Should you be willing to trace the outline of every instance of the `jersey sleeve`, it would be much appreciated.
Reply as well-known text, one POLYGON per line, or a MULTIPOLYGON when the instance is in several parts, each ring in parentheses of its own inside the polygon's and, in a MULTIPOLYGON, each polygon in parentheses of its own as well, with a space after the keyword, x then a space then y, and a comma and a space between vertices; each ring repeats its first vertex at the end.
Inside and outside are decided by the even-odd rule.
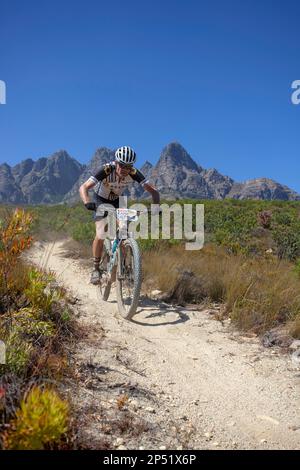
POLYGON ((102 181, 111 173, 112 169, 110 164, 105 164, 105 165, 93 175, 90 176, 89 180, 93 181, 96 185, 99 181, 102 181))
POLYGON ((144 184, 148 183, 148 181, 143 174, 143 173, 138 170, 139 169, 134 168, 131 172, 130 175, 133 180, 137 182, 143 186, 144 184))

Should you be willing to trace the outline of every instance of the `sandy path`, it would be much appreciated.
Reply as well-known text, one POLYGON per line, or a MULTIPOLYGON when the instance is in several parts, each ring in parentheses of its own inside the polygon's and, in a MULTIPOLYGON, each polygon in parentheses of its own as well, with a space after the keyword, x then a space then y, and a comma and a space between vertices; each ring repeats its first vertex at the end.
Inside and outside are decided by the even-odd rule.
POLYGON ((265 350, 256 338, 242 337, 232 330, 228 322, 222 323, 213 319, 210 310, 200 311, 176 307, 150 300, 143 300, 133 322, 126 321, 118 315, 114 292, 108 302, 102 302, 96 287, 89 284, 89 272, 76 260, 63 257, 63 242, 38 244, 29 253, 30 260, 55 272, 57 280, 70 290, 79 300, 78 312, 80 321, 89 328, 91 337, 78 343, 75 359, 77 369, 83 371, 85 366, 94 371, 88 383, 87 374, 81 375, 77 393, 69 386, 74 402, 89 419, 82 422, 83 431, 93 439, 105 434, 101 417, 111 409, 115 413, 115 402, 122 391, 128 393, 129 399, 121 413, 127 410, 152 424, 152 431, 138 433, 134 436, 116 431, 109 441, 111 446, 122 448, 159 448, 163 445, 167 448, 282 449, 300 449, 300 401, 299 397, 300 373, 288 355, 282 357, 277 350, 265 350))

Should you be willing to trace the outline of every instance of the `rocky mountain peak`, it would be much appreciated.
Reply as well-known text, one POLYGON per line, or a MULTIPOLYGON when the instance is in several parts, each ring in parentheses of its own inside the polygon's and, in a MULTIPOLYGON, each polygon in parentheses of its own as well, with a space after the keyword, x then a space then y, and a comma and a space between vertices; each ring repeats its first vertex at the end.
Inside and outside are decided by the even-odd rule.
POLYGON ((269 178, 262 177, 245 181, 244 183, 234 183, 227 197, 237 199, 252 199, 283 200, 300 200, 300 195, 291 189, 286 186, 279 183, 269 178))
POLYGON ((146 177, 148 177, 150 174, 153 168, 153 165, 148 161, 146 161, 142 166, 140 170, 144 175, 146 177))
MULTIPOLYGON (((65 150, 61 150, 56 152, 47 159, 47 173, 52 172, 56 175, 65 174, 66 178, 71 181, 74 174, 80 174, 86 166, 81 164, 73 158, 65 150)), ((35 165, 33 169, 36 169, 35 165)))
POLYGON ((9 165, 5 162, 1 164, 0 165, 1 171, 4 172, 10 173, 11 172, 11 168, 10 165, 9 165))
POLYGON ((171 168, 180 167, 198 172, 198 166, 194 160, 191 157, 180 143, 176 142, 172 142, 163 148, 163 149, 158 162, 155 169, 161 170, 167 170, 167 168, 171 168))
MULTIPOLYGON (((59 202, 67 191, 74 185, 84 168, 84 166, 71 157, 65 150, 61 150, 48 157, 43 157, 34 162, 32 159, 26 159, 19 164, 14 166, 10 173, 6 172, 6 178, 2 177, 0 185, 0 191, 7 195, 7 202, 18 202, 35 204, 40 203, 52 203, 59 202)), ((1 199, 4 200, 4 195, 1 199)))
MULTIPOLYGON (((200 168, 180 143, 176 142, 172 142, 162 149, 160 157, 157 163, 149 172, 147 176, 152 184, 159 190, 163 198, 171 199, 175 197, 187 197, 208 198, 212 197, 212 193, 206 182, 202 176, 200 168)), ((139 193, 137 191, 137 197, 140 197, 139 193)))
POLYGON ((153 167, 152 163, 147 160, 146 160, 141 168, 141 172, 142 170, 142 168, 146 170, 153 168, 153 167))
POLYGON ((0 164, 0 203, 14 203, 25 202, 22 192, 19 186, 16 182, 11 168, 7 163, 2 163, 4 164, 0 164))
POLYGON ((212 191, 214 198, 218 199, 222 199, 229 193, 235 181, 228 177, 223 175, 214 168, 204 170, 204 168, 201 172, 201 174, 212 191))
POLYGON ((12 172, 15 178, 19 180, 20 180, 27 174, 31 171, 34 165, 34 161, 30 158, 29 158, 22 161, 18 164, 16 165, 12 168, 12 172))
POLYGON ((63 200, 72 203, 78 201, 79 195, 79 188, 83 182, 85 182, 90 176, 94 174, 100 169, 102 165, 110 161, 114 160, 114 151, 105 147, 99 147, 96 151, 89 163, 85 167, 81 173, 78 179, 69 191, 64 196, 63 200))
POLYGON ((79 163, 69 155, 67 151, 62 149, 56 152, 49 157, 48 156, 48 161, 63 162, 72 161, 76 161, 74 162, 79 163))
POLYGON ((101 147, 97 149, 96 149, 95 153, 90 162, 89 165, 100 164, 103 162, 105 163, 109 161, 114 160, 115 156, 115 152, 112 150, 106 147, 101 147))

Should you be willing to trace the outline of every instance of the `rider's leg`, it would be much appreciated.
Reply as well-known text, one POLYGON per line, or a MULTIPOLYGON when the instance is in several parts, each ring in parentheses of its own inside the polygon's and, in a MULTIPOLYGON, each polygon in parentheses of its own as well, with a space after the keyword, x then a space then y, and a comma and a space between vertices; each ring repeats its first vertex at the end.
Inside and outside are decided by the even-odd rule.
POLYGON ((105 234, 105 228, 107 223, 107 219, 102 219, 95 222, 96 230, 96 234, 94 239, 92 248, 93 254, 93 269, 91 277, 91 283, 96 284, 98 283, 101 277, 100 262, 102 253, 103 245, 105 234))
POLYGON ((92 250, 93 252, 93 269, 99 271, 99 266, 101 258, 103 246, 103 240, 99 240, 96 236, 93 242, 92 250))
POLYGON ((96 230, 96 235, 93 242, 92 249, 93 253, 93 257, 96 257, 101 258, 102 251, 103 247, 103 240, 98 238, 97 235, 97 228, 96 230))

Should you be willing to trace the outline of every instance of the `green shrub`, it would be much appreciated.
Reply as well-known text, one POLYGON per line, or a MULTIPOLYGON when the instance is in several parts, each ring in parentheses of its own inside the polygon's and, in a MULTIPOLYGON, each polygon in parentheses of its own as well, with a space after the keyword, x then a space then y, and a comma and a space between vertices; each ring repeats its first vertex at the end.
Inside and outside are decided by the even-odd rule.
POLYGON ((24 308, 15 313, 13 316, 14 327, 16 331, 18 331, 20 335, 33 337, 33 338, 42 336, 45 337, 50 337, 54 335, 55 331, 55 326, 53 322, 49 320, 47 321, 39 320, 43 315, 43 311, 37 311, 32 308, 24 308))
POLYGON ((24 373, 30 361, 30 357, 33 350, 33 348, 31 344, 23 339, 20 334, 18 330, 11 329, 10 333, 6 340, 6 360, 5 369, 18 375, 24 373))
POLYGON ((95 236, 95 227, 94 223, 86 223, 84 224, 79 222, 75 224, 75 225, 72 229, 72 230, 71 234, 74 240, 79 241, 85 243, 91 243, 95 236))
POLYGON ((299 256, 300 252, 300 238, 298 229, 294 225, 288 226, 277 226, 273 231, 273 237, 277 247, 277 254, 280 259, 284 258, 293 261, 299 256))
POLYGON ((42 310, 45 314, 49 314, 50 311, 54 302, 59 300, 61 296, 58 290, 54 289, 52 291, 49 287, 49 282, 54 278, 51 276, 41 272, 34 268, 32 268, 28 274, 30 283, 28 287, 23 291, 30 302, 31 306, 36 310, 42 310))
POLYGON ((16 413, 16 418, 12 421, 10 430, 7 433, 4 440, 6 449, 15 450, 40 450, 44 449, 46 445, 57 443, 60 439, 68 430, 68 404, 64 401, 60 399, 56 392, 49 389, 42 390, 38 387, 33 387, 27 396, 21 403, 20 408, 16 413))
POLYGON ((71 318, 71 314, 68 308, 65 308, 61 313, 61 319, 62 321, 67 323, 68 322, 69 322, 71 318))

